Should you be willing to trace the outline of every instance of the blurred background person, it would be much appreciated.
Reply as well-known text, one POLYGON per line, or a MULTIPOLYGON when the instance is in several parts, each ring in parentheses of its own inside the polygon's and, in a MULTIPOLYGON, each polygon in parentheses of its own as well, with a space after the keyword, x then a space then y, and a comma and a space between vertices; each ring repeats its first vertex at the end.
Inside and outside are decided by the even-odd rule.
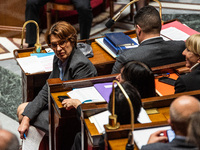
MULTIPOLYGON (((80 39, 88 39, 90 34, 91 26, 93 17, 92 10, 90 3, 90 0, 70 0, 70 1, 75 7, 78 13, 79 18, 78 19, 80 30, 80 39)), ((50 1, 51 0, 27 0, 26 4, 25 17, 25 21, 32 20, 36 21, 39 25, 40 10, 46 3, 50 1)), ((35 24, 29 23, 26 28, 26 43, 30 44, 29 45, 28 47, 33 47, 36 41, 36 28, 35 24)))
POLYGON ((195 112, 195 113, 191 115, 190 120, 188 127, 188 135, 189 141, 194 143, 198 146, 199 150, 200 150, 200 129, 199 131, 200 123, 200 110, 199 112, 195 112))
POLYGON ((9 131, 2 129, 0 129, 0 150, 19 150, 19 143, 18 139, 15 134, 14 134, 9 131))

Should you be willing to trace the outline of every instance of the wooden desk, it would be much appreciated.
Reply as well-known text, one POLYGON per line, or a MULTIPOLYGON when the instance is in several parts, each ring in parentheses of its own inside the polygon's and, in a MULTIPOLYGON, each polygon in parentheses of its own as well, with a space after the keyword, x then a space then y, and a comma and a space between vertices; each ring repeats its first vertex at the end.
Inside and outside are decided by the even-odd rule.
MULTIPOLYGON (((91 86, 96 83, 108 82, 113 80, 115 77, 115 75, 105 75, 105 76, 89 78, 63 82, 59 78, 53 79, 48 79, 47 82, 49 87, 48 89, 49 93, 48 97, 49 115, 49 141, 50 145, 49 146, 50 150, 54 150, 69 149, 73 142, 76 133, 80 131, 80 122, 77 118, 76 110, 74 109, 67 111, 63 108, 61 103, 58 99, 57 96, 59 96, 66 95, 67 91, 71 91, 73 88, 77 88, 91 86)), ((107 104, 108 103, 104 102, 103 103, 99 103, 83 104, 84 107, 84 105, 88 106, 88 110, 93 107, 96 111, 88 113, 91 114, 98 113, 106 109, 107 108, 107 104)))
MULTIPOLYGON (((26 101, 32 101, 34 98, 38 93, 46 82, 50 73, 51 72, 45 72, 30 74, 24 72, 22 68, 22 83, 23 99, 24 103, 26 101)), ((88 59, 94 64, 95 68, 96 67, 98 74, 99 75, 103 75, 110 74, 112 70, 113 64, 115 63, 115 59, 112 57, 105 51, 95 42, 95 38, 91 39, 90 39, 92 43, 91 44, 93 50, 94 56, 94 57, 88 59)), ((20 49, 14 50, 14 57, 17 58, 28 57, 32 53, 34 48, 29 48, 25 49, 20 49)), ((135 31, 127 31, 126 34, 130 35, 131 38, 136 37, 135 31)), ((83 40, 81 40, 77 42, 86 42, 83 40)))
MULTIPOLYGON (((111 75, 106 75, 82 79, 66 81, 62 81, 58 78, 54 79, 48 79, 47 81, 49 88, 49 111, 50 125, 49 123, 50 129, 50 137, 49 135, 50 141, 50 149, 58 149, 62 147, 65 147, 66 143, 66 139, 68 139, 70 134, 70 139, 73 140, 76 132, 80 131, 80 127, 76 127, 76 130, 73 129, 72 125, 68 128, 70 131, 67 130, 67 124, 72 121, 77 123, 76 112, 74 109, 70 111, 66 111, 58 100, 57 96, 66 95, 67 91, 71 91, 74 88, 78 88, 92 86, 97 83, 110 82, 114 80, 117 74, 113 74, 111 75), (61 134, 64 132, 66 134, 61 134)), ((82 132, 84 132, 86 136, 84 144, 86 149, 90 148, 94 149, 98 147, 98 141, 101 135, 98 132, 94 124, 90 123, 88 117, 95 114, 103 111, 107 109, 107 103, 91 103, 89 104, 83 104, 82 107, 83 112, 82 117, 82 122, 84 123, 86 128, 83 128, 82 132)), ((143 101, 144 108, 160 107, 161 103, 165 107, 169 106, 169 103, 163 103, 163 101, 168 98, 164 96, 160 97, 145 99, 143 101), (157 102, 155 104, 155 98, 157 102)), ((183 61, 182 63, 179 63, 152 68, 152 70, 156 73, 175 72, 177 67, 185 65, 183 61)), ((157 118, 159 118, 159 121, 167 121, 167 115, 158 114, 152 115, 149 119, 158 121, 157 118)), ((161 112, 166 112, 165 109, 160 109, 161 112)), ((68 140, 70 146, 73 141, 68 140)))
MULTIPOLYGON (((171 95, 167 96, 158 97, 154 97, 143 99, 142 100, 143 107, 146 109, 153 108, 157 108, 159 114, 155 114, 149 115, 149 116, 152 121, 152 123, 146 124, 135 124, 135 130, 140 129, 152 127, 157 126, 163 126, 167 125, 167 119, 169 119, 169 107, 172 101, 178 97, 182 95, 189 95, 194 96, 199 99, 200 99, 200 90, 196 90, 196 91, 185 92, 171 95)), ((124 150, 128 140, 127 137, 128 137, 128 133, 131 129, 131 126, 129 125, 121 125, 119 129, 115 130, 109 130, 105 128, 108 145, 109 148, 115 150, 124 150)), ((135 150, 137 150, 138 149, 135 143, 135 150)))

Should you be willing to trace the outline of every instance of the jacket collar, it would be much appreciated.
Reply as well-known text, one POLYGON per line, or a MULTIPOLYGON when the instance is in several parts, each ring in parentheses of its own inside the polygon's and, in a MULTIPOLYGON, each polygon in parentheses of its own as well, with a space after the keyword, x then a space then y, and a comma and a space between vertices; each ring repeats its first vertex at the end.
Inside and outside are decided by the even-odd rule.
POLYGON ((164 41, 162 37, 153 37, 155 38, 150 38, 142 41, 139 46, 141 45, 145 45, 149 44, 158 43, 164 41))

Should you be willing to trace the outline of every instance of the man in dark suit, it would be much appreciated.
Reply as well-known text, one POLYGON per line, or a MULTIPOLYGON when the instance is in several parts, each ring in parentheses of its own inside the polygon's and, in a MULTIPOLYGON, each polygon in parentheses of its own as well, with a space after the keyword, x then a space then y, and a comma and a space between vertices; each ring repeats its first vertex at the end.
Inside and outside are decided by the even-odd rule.
POLYGON ((182 53, 185 48, 185 42, 183 41, 164 41, 162 37, 160 37, 161 25, 161 20, 159 14, 159 12, 152 6, 148 5, 140 9, 134 17, 134 21, 137 38, 140 45, 136 48, 131 49, 126 51, 119 55, 119 57, 117 58, 112 70, 112 73, 120 73, 120 69, 121 65, 127 62, 135 60, 141 61, 147 64, 151 67, 159 66, 178 62, 184 61, 184 56, 183 58, 182 53))
POLYGON ((152 134, 149 139, 148 144, 144 146, 142 146, 141 150, 169 150, 167 149, 174 150, 197 150, 198 148, 194 145, 191 143, 187 142, 186 135, 187 137, 187 129, 189 121, 189 117, 195 112, 196 112, 200 111, 200 102, 195 98, 191 96, 183 96, 179 97, 173 101, 170 107, 170 117, 169 121, 168 121, 171 127, 174 131, 176 136, 175 137, 171 142, 167 143, 167 137, 159 135, 164 131, 158 131, 152 134))

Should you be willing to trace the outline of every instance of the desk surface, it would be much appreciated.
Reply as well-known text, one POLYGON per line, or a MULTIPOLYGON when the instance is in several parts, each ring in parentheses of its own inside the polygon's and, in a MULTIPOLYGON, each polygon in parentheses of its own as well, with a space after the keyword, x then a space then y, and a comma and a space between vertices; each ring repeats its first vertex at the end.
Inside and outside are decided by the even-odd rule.
MULTIPOLYGON (((91 43, 91 46, 93 50, 94 55, 91 59, 90 57, 89 59, 94 65, 98 67, 98 66, 111 64, 113 65, 115 61, 115 59, 110 55, 102 48, 101 48, 97 42, 95 42, 95 38, 89 40, 93 43, 91 43)), ((31 53, 33 53, 34 48, 28 48, 26 49, 18 49, 14 51, 14 54, 15 58, 19 58, 26 57, 30 56, 31 53)), ((131 30, 133 31, 128 31, 124 33, 127 34, 132 38, 136 37, 135 30, 131 30)), ((84 40, 79 40, 81 41, 77 41, 80 42, 84 42, 84 40)), ((46 51, 41 51, 44 52, 46 51)))

